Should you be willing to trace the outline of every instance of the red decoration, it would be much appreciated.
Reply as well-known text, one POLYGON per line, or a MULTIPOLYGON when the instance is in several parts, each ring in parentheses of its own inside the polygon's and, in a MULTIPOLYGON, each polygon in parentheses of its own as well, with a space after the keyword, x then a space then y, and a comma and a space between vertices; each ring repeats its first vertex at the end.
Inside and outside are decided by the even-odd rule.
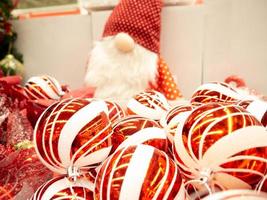
POLYGON ((68 167, 74 166, 83 169, 91 168, 100 163, 107 157, 111 149, 111 124, 108 118, 108 110, 106 104, 102 101, 96 101, 88 99, 77 98, 75 99, 66 99, 52 105, 41 115, 35 127, 34 134, 34 140, 37 152, 41 160, 47 167, 53 171, 61 174, 65 174, 68 167))
POLYGON ((183 173, 184 177, 188 180, 193 180, 197 186, 202 181, 202 187, 208 185, 213 189, 218 186, 220 189, 247 188, 256 188, 260 183, 266 174, 267 160, 267 153, 266 130, 254 116, 239 106, 214 103, 210 103, 199 107, 193 110, 191 114, 185 119, 179 127, 174 139, 174 151, 175 158, 183 173))
POLYGON ((76 182, 71 182, 65 177, 61 176, 53 179, 49 181, 40 187, 35 193, 30 200, 36 200, 57 199, 76 199, 93 200, 93 193, 92 191, 94 187, 93 184, 84 177, 80 177, 76 182))
POLYGON ((33 100, 44 99, 53 99, 57 100, 59 99, 65 94, 62 89, 60 85, 56 79, 52 77, 45 75, 43 76, 32 77, 26 82, 25 86, 25 90, 27 94, 29 99, 33 100))
POLYGON ((114 102, 109 101, 105 101, 105 104, 106 102, 108 108, 109 118, 112 124, 113 123, 117 121, 117 120, 122 119, 126 115, 124 111, 121 106, 114 102))
POLYGON ((23 150, 19 150, 15 151, 14 149, 0 145, 0 200, 9 200, 16 196, 17 199, 28 199, 37 188, 46 181, 52 177, 52 173, 39 161, 35 152, 34 148, 25 149, 23 150))
POLYGON ((185 199, 183 184, 180 174, 176 165, 165 153, 150 146, 144 145, 139 145, 137 146, 131 146, 127 148, 120 149, 105 161, 99 171, 95 184, 96 184, 94 193, 95 195, 95 200, 101 200, 126 199, 130 197, 132 200, 143 199, 177 199, 181 200, 185 199))
POLYGON ((166 113, 166 111, 170 109, 170 106, 167 100, 164 95, 156 91, 146 91, 148 92, 143 92, 137 95, 128 102, 127 106, 127 110, 128 114, 133 115, 139 115, 143 117, 146 117, 151 119, 158 120, 166 113))

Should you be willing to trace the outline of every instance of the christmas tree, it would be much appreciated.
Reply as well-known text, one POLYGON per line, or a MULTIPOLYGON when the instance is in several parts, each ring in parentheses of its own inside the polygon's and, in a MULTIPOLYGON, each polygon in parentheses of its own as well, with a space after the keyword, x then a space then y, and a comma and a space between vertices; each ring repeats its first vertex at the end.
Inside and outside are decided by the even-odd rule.
POLYGON ((11 12, 14 8, 17 5, 11 0, 1 0, 0 3, 0 60, 2 60, 7 54, 11 54, 14 55, 15 58, 22 62, 22 54, 19 53, 14 47, 14 43, 17 37, 17 35, 14 31, 11 22, 12 17, 11 12))

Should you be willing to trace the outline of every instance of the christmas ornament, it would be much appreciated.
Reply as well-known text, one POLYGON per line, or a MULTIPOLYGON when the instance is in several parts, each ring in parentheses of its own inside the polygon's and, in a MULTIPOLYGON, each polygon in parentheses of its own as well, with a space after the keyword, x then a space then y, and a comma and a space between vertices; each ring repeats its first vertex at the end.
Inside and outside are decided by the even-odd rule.
POLYGON ((140 145, 136 146, 131 146, 126 148, 122 148, 108 158, 103 164, 99 171, 95 184, 96 184, 94 194, 95 200, 103 199, 107 200, 114 199, 129 199, 133 200, 140 199, 144 200, 147 199, 177 199, 181 200, 185 199, 184 189, 182 180, 176 165, 165 153, 150 146, 144 145, 140 145))
POLYGON ((260 193, 255 191, 249 190, 228 190, 230 191, 225 191, 216 193, 209 196, 203 199, 204 200, 266 200, 267 198, 267 194, 265 193, 260 193))
POLYGON ((185 178, 196 187, 207 188, 209 192, 218 188, 222 190, 229 189, 249 189, 257 187, 266 175, 267 159, 267 131, 254 116, 239 106, 233 105, 228 105, 216 103, 210 103, 199 107, 193 110, 191 114, 182 122, 183 125, 179 126, 174 139, 174 155, 177 163, 182 171, 185 178))
POLYGON ((86 85, 96 88, 95 93, 95 97, 105 99, 110 98, 124 100, 129 100, 132 96, 148 89, 155 89, 163 93, 168 99, 175 100, 181 96, 180 92, 177 87, 173 77, 167 65, 160 56, 160 43, 161 21, 162 0, 122 0, 115 8, 109 18, 105 26, 102 39, 96 43, 90 54, 87 71, 85 77, 85 81, 86 85))
POLYGON ((76 182, 72 182, 67 179, 66 177, 62 176, 60 176, 49 181, 40 187, 34 194, 31 198, 30 200, 38 200, 63 199, 67 199, 71 200, 74 199, 93 200, 93 192, 92 192, 94 187, 93 183, 89 181, 84 177, 80 177, 76 182))
POLYGON ((193 108, 191 105, 177 105, 171 109, 161 118, 160 122, 161 126, 165 128, 167 133, 167 137, 172 144, 173 138, 177 130, 177 127, 182 119, 186 118, 191 112, 193 108))
POLYGON ((160 120, 163 115, 170 109, 170 106, 167 100, 164 96, 164 95, 156 91, 146 91, 148 92, 143 92, 130 99, 127 105, 127 110, 128 114, 133 115, 138 115, 155 120, 160 120))
POLYGON ((255 116, 262 124, 262 125, 266 127, 267 125, 267 102, 261 101, 262 100, 257 100, 251 101, 253 100, 248 100, 246 101, 242 101, 238 102, 238 105, 244 108, 249 112, 255 116))
POLYGON ((61 98, 64 94, 64 93, 58 81, 54 78, 47 75, 42 75, 44 76, 39 76, 31 77, 26 83, 24 89, 25 87, 25 91, 30 99, 32 100, 45 99, 53 99, 57 100, 61 98))
POLYGON ((14 55, 8 54, 5 58, 0 61, 0 67, 5 77, 6 76, 18 75, 23 76, 24 74, 24 65, 13 56, 14 55))
POLYGON ((42 114, 36 124, 34 132, 34 140, 36 147, 37 154, 39 155, 41 161, 51 170, 57 173, 66 174, 68 168, 74 166, 78 168, 78 170, 83 170, 93 168, 104 160, 109 155, 111 148, 111 135, 112 133, 111 124, 108 118, 108 109, 105 102, 79 98, 73 99, 66 99, 52 105, 42 114))
POLYGON ((146 118, 139 116, 128 116, 121 119, 117 121, 117 122, 113 124, 113 130, 112 139, 113 151, 115 151, 118 147, 124 141, 130 136, 141 130, 151 127, 155 127, 158 128, 160 127, 158 123, 156 121, 146 118))
POLYGON ((212 102, 219 102, 233 104, 231 103, 236 103, 241 100, 249 100, 252 98, 249 96, 239 94, 236 90, 226 83, 214 82, 215 83, 210 83, 204 84, 197 88, 197 89, 194 93, 191 99, 191 103, 194 105, 199 105, 212 102))
POLYGON ((112 123, 113 123, 118 120, 121 119, 126 115, 124 111, 120 105, 114 102, 108 101, 106 99, 105 103, 107 104, 108 110, 108 115, 111 122, 112 123))

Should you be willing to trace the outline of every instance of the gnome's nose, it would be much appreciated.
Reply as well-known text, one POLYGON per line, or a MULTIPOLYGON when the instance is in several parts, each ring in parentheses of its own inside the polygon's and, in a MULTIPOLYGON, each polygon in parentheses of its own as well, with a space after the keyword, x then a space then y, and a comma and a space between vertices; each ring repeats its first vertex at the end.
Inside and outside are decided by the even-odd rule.
POLYGON ((127 53, 133 51, 134 47, 135 47, 135 43, 132 37, 126 33, 120 32, 122 33, 118 33, 115 37, 115 45, 117 48, 119 50, 125 53, 127 53))

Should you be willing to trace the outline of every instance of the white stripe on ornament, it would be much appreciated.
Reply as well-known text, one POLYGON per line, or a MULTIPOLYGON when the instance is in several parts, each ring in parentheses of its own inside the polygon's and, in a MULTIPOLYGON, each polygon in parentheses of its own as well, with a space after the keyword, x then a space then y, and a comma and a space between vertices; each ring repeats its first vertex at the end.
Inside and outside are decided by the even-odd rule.
POLYGON ((245 97, 239 94, 240 93, 235 92, 228 88, 219 84, 213 83, 206 83, 208 84, 204 84, 199 87, 195 90, 193 94, 201 90, 208 90, 215 91, 219 93, 221 93, 225 95, 238 100, 241 100, 245 97))
POLYGON ((30 90, 33 90, 43 98, 47 98, 45 95, 35 88, 36 87, 31 86, 31 84, 26 84, 27 87, 25 87, 26 92, 30 93, 27 95, 29 95, 35 98, 35 99, 39 99, 41 98, 37 96, 30 90), (26 88, 29 87, 30 87, 30 89, 26 88))
POLYGON ((84 178, 85 179, 78 179, 75 183, 69 182, 67 178, 63 178, 59 180, 50 185, 43 194, 41 200, 48 200, 52 199, 53 196, 59 192, 65 189, 72 187, 83 187, 88 189, 91 191, 95 190, 94 189, 94 184, 89 181, 88 180, 84 178))
POLYGON ((254 100, 256 101, 251 102, 246 109, 246 110, 252 114, 261 122, 263 116, 267 111, 267 103, 263 101, 258 100, 254 100))
MULTIPOLYGON (((60 166, 61 168, 61 174, 62 174, 66 173, 65 168, 62 164, 62 163, 58 161, 54 153, 53 144, 54 140, 53 138, 56 124, 58 123, 57 121, 60 114, 65 111, 65 108, 71 104, 75 104, 73 103, 78 99, 70 99, 72 100, 66 99, 68 100, 64 100, 59 103, 58 104, 53 110, 49 116, 49 118, 47 120, 44 130, 46 130, 49 122, 50 122, 50 118, 54 115, 55 115, 54 120, 50 123, 52 123, 50 131, 49 142, 49 146, 51 154, 52 157, 54 161, 57 165, 56 167, 60 166), (62 106, 61 109, 55 112, 55 111, 59 106, 63 104, 64 103, 66 104, 62 106)), ((43 140, 44 142, 44 137, 43 140)))
POLYGON ((203 158, 199 161, 201 165, 206 166, 219 166, 217 165, 223 162, 226 162, 228 158, 236 154, 248 149, 258 147, 267 147, 267 132, 265 128, 261 126, 248 126, 250 127, 245 127, 237 130, 232 133, 225 136, 216 142, 207 150, 203 156, 203 158))
MULTIPOLYGON (((164 153, 165 160, 166 162, 165 173, 160 182, 160 184, 156 191, 155 195, 154 195, 152 200, 157 200, 163 187, 166 183, 166 180, 168 176, 170 168, 170 160, 166 154, 164 153)), ((164 200, 166 197, 166 192, 164 196, 165 197, 164 200)))
MULTIPOLYGON (((178 171, 177 166, 174 162, 173 164, 174 168, 175 168, 174 173, 172 177, 172 179, 166 192, 163 198, 163 200, 167 200, 169 196, 169 195, 174 188, 173 187, 176 181, 178 171)), ((170 161, 171 163, 174 161, 170 161)))
POLYGON ((154 109, 147 107, 136 100, 134 99, 132 99, 128 102, 127 107, 135 113, 144 117, 151 119, 159 120, 166 112, 165 110, 158 108, 159 109, 154 109))
POLYGON ((120 148, 128 147, 128 146, 141 144, 149 140, 154 139, 164 139, 166 140, 167 138, 164 130, 159 128, 153 127, 149 127, 151 128, 146 128, 139 131, 130 136, 118 146, 117 150, 122 149, 120 148))
POLYGON ((126 200, 139 199, 139 198, 143 183, 150 165, 150 162, 153 156, 154 150, 154 148, 150 146, 144 145, 138 145, 131 159, 127 169, 121 189, 119 200, 126 200))
MULTIPOLYGON (((182 161, 183 161, 184 165, 190 167, 190 172, 194 173, 194 174, 198 172, 195 170, 199 168, 198 160, 192 158, 185 146, 182 135, 183 126, 181 125, 182 126, 178 126, 177 131, 174 137, 174 149, 177 153, 177 154, 182 161)), ((183 119, 181 122, 181 124, 184 124, 186 120, 187 119, 183 119)), ((178 159, 177 161, 176 159, 177 163, 179 163, 178 159)), ((182 163, 179 164, 183 165, 182 163)), ((190 142, 189 140, 188 142, 190 142)))
POLYGON ((71 159, 70 155, 72 144, 75 138, 78 134, 81 129, 85 126, 92 120, 100 113, 103 111, 106 113, 108 112, 106 104, 102 101, 94 101, 79 110, 73 115, 70 117, 62 129, 58 140, 58 148, 59 158, 61 159, 63 167, 68 167, 71 163, 71 159))
POLYGON ((41 87, 42 91, 43 89, 45 93, 50 97, 54 99, 59 99, 59 96, 50 88, 45 80, 39 77, 33 77, 29 79, 29 82, 32 82, 36 84, 40 87, 41 87))
MULTIPOLYGON (((38 129, 40 125, 40 121, 44 118, 43 117, 47 112, 54 104, 50 106, 41 114, 37 121, 34 129, 33 140, 35 144, 35 149, 37 154, 39 158, 45 166, 49 168, 49 169, 53 171, 61 174, 62 173, 66 173, 60 169, 56 166, 55 166, 53 161, 52 161, 48 155, 48 154, 45 148, 46 147, 45 142, 45 133, 47 125, 51 116, 51 114, 47 117, 46 120, 45 124, 43 129, 41 143, 42 141, 42 148, 47 158, 52 164, 48 163, 43 157, 40 153, 38 148, 37 145, 37 139, 38 129)), ((54 103, 57 104, 53 110, 50 112, 52 113, 60 104, 61 103, 54 103)))
MULTIPOLYGON (((111 186, 113 182, 113 177, 116 170, 118 166, 117 166, 120 160, 124 153, 127 149, 128 148, 124 148, 119 154, 114 162, 114 164, 112 166, 108 179, 107 190, 107 194, 106 199, 109 200, 110 200, 111 186)), ((107 160, 106 168, 105 168, 103 173, 103 177, 101 181, 101 185, 100 196, 101 196, 100 200, 102 200, 103 184, 104 181, 106 177, 106 170, 108 169, 110 161, 112 160, 113 156, 110 156, 108 162, 107 160)), ((128 165, 124 166, 127 167, 127 166, 128 165)), ((115 155, 114 153, 113 155, 115 155)))
POLYGON ((61 96, 65 94, 65 92, 63 92, 61 86, 58 81, 54 78, 50 76, 47 76, 47 78, 49 78, 56 88, 57 91, 60 96, 61 96))

